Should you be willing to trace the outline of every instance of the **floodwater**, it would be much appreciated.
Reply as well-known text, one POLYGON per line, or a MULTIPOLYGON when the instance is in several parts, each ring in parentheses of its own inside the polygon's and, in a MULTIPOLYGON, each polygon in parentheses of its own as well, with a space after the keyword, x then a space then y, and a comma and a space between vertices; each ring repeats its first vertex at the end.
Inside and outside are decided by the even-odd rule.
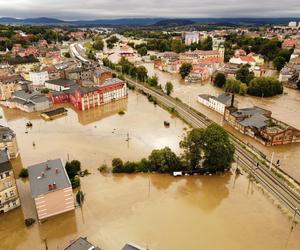
MULTIPOLYGON (((211 110, 205 106, 197 102, 197 96, 200 94, 205 94, 218 95, 222 93, 221 89, 215 87, 210 83, 185 83, 178 74, 172 74, 155 69, 152 62, 142 64, 146 67, 150 76, 155 74, 159 77, 159 82, 163 87, 167 81, 171 81, 174 86, 174 91, 172 95, 179 98, 217 123, 222 124, 222 116, 218 113, 211 110)), ((257 106, 265 108, 273 112, 273 117, 299 129, 300 129, 300 91, 287 88, 284 88, 284 95, 268 98, 261 98, 246 96, 236 96, 239 108, 257 106)), ((286 145, 271 147, 265 147, 250 137, 242 135, 229 126, 225 125, 225 128, 236 135, 240 139, 255 146, 266 155, 269 160, 274 151, 274 162, 280 160, 281 164, 281 168, 300 182, 300 143, 296 144, 286 145)))
POLYGON ((151 250, 196 250, 203 249, 212 250, 219 249, 296 250, 300 249, 300 229, 298 225, 291 231, 292 222, 284 212, 276 207, 264 194, 243 175, 236 177, 231 173, 221 176, 198 176, 177 178, 167 175, 150 174, 114 175, 104 176, 97 171, 97 167, 105 162, 109 164, 112 158, 119 157, 125 160, 137 160, 148 155, 155 148, 170 146, 175 152, 180 153, 178 145, 186 127, 179 119, 170 117, 170 114, 148 102, 144 96, 130 91, 129 98, 85 112, 76 112, 67 106, 68 115, 53 121, 48 122, 41 120, 38 115, 28 114, 15 110, 2 109, 0 113, 3 117, 2 124, 10 126, 16 133, 21 153, 21 157, 13 161, 14 169, 17 175, 22 166, 26 166, 52 158, 77 159, 81 161, 83 169, 87 168, 91 174, 81 179, 82 190, 85 194, 85 202, 82 209, 78 208, 74 211, 53 217, 42 224, 37 223, 28 229, 24 225, 24 217, 35 217, 35 211, 29 189, 29 183, 20 179, 17 182, 22 203, 22 207, 0 216, 0 250, 22 249, 47 249, 52 250, 62 249, 72 240, 80 236, 84 237, 104 250, 119 250, 126 242, 133 242, 151 250), (33 123, 33 128, 26 133, 25 123, 29 120, 33 123), (165 119, 171 123, 170 129, 162 125, 165 119), (121 110, 125 110, 126 114, 121 116, 117 113, 121 110), (33 140, 37 146, 32 146, 33 140), (127 133, 130 139, 128 144, 127 133))

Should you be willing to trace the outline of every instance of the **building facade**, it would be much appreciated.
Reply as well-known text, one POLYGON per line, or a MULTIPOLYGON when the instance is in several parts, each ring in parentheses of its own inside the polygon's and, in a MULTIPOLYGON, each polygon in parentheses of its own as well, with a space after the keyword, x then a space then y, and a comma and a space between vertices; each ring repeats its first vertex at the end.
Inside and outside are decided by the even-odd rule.
POLYGON ((3 213, 7 212, 11 210, 20 206, 20 201, 16 184, 13 171, 12 166, 10 162, 9 157, 7 150, 1 150, 0 153, 0 214, 3 213))
POLYGON ((15 158, 17 158, 19 154, 19 150, 15 133, 14 132, 14 131, 7 127, 1 126, 0 124, 0 150, 7 150, 9 155, 9 157, 10 159, 15 158))
POLYGON ((40 86, 45 84, 45 81, 49 80, 49 75, 47 71, 44 71, 40 72, 30 72, 29 75, 29 79, 32 83, 34 85, 40 86))

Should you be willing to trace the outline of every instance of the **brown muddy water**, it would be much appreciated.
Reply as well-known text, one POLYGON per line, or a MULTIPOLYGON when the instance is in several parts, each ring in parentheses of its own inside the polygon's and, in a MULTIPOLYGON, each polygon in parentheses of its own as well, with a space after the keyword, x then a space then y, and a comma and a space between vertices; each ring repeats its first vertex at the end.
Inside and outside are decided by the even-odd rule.
POLYGON ((0 216, 0 250, 17 249, 46 249, 45 241, 49 250, 63 249, 70 241, 80 236, 87 237, 91 242, 105 250, 119 250, 127 242, 133 242, 151 250, 177 250, 222 249, 226 250, 253 249, 263 250, 300 249, 300 229, 298 225, 290 232, 291 220, 279 209, 254 185, 243 175, 236 178, 233 174, 218 176, 185 177, 177 178, 167 175, 150 174, 116 175, 103 176, 95 169, 104 162, 109 164, 112 158, 119 157, 125 160, 137 160, 148 155, 152 149, 168 146, 179 154, 178 143, 184 133, 185 124, 177 119, 172 119, 168 113, 148 102, 144 96, 130 91, 128 100, 123 100, 85 112, 75 112, 68 106, 68 116, 49 122, 43 120, 37 115, 28 114, 15 110, 1 109, 0 113, 3 117, 1 124, 8 125, 16 132, 21 154, 21 158, 12 161, 17 175, 22 166, 26 166, 53 158, 80 159, 83 169, 87 168, 92 174, 81 178, 82 189, 86 196, 83 208, 51 218, 42 224, 36 224, 29 228, 24 226, 24 217, 36 217, 29 189, 29 183, 20 179, 17 182, 22 203, 22 207, 0 216), (25 123, 29 120, 33 123, 33 128, 26 133, 25 123), (170 129, 162 125, 165 119, 171 123, 170 129), (123 117, 117 113, 124 109, 126 113, 123 117), (130 138, 129 145, 126 141, 128 132, 130 138), (32 145, 33 140, 37 146, 32 145))
MULTIPOLYGON (((144 63, 143 65, 146 67, 150 76, 155 74, 159 77, 159 82, 163 87, 167 81, 171 81, 174 86, 174 91, 172 95, 179 98, 217 123, 222 124, 222 116, 197 102, 197 96, 200 94, 204 94, 219 95, 223 91, 220 89, 215 87, 210 83, 185 83, 178 74, 172 74, 160 71, 154 68, 152 63, 144 63)), ((248 96, 236 96, 239 108, 257 106, 268 109, 273 112, 273 117, 300 129, 300 91, 286 88, 285 87, 284 92, 286 94, 270 98, 260 98, 248 96)), ((300 182, 300 143, 296 144, 271 147, 265 147, 250 137, 242 135, 230 127, 225 125, 225 128, 229 131, 233 133, 239 138, 248 143, 250 143, 256 147, 266 155, 269 160, 274 151, 274 162, 280 160, 282 169, 300 182)))

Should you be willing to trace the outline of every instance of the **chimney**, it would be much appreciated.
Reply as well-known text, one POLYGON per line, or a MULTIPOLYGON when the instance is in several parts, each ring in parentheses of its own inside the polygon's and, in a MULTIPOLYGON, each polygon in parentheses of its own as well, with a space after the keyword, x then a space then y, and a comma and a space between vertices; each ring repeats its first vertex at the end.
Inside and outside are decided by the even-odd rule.
POLYGON ((235 96, 233 92, 231 100, 231 107, 234 107, 234 100, 235 96))
POLYGON ((51 191, 53 189, 52 184, 49 184, 48 187, 49 191, 51 191))
POLYGON ((55 181, 53 184, 53 190, 57 188, 55 181))
POLYGON ((45 177, 45 173, 43 172, 41 173, 42 177, 45 177))

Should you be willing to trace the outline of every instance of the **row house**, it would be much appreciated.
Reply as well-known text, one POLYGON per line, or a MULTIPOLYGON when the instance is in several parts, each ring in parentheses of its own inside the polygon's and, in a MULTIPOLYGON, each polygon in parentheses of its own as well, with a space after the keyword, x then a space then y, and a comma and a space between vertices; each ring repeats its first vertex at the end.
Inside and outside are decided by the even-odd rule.
POLYGON ((17 188, 12 166, 9 157, 7 150, 1 150, 0 153, 0 214, 5 213, 11 210, 20 206, 20 201, 17 188))
POLYGON ((220 60, 220 62, 224 62, 225 47, 222 45, 217 49, 219 50, 201 50, 189 51, 184 53, 180 55, 180 60, 185 61, 190 61, 196 59, 204 59, 215 58, 220 60))
POLYGON ((67 174, 62 159, 55 159, 53 160, 48 160, 48 161, 33 165, 28 167, 29 180, 32 197, 33 197, 36 210, 39 221, 44 220, 52 216, 71 211, 75 209, 71 182, 67 174))
POLYGON ((54 104, 66 102, 71 102, 76 109, 84 111, 109 102, 123 98, 127 97, 127 87, 125 82, 119 79, 115 78, 107 79, 102 85, 96 85, 88 87, 85 87, 73 81, 66 82, 66 80, 61 80, 46 82, 45 86, 49 89, 54 91, 49 92, 49 96, 52 100, 54 104))
POLYGON ((7 127, 0 125, 0 149, 1 151, 6 150, 8 153, 10 159, 17 158, 19 154, 19 150, 17 142, 16 135, 13 130, 12 130, 8 127, 7 127))
POLYGON ((297 129, 289 125, 275 119, 271 117, 272 112, 258 107, 248 108, 239 109, 231 105, 230 107, 226 107, 224 114, 224 119, 227 123, 240 132, 253 138, 261 143, 266 146, 282 145, 291 143, 300 142, 300 131, 297 129))
POLYGON ((86 80, 90 80, 92 79, 93 71, 91 69, 77 68, 78 69, 69 70, 65 71, 65 78, 69 80, 79 80, 83 81, 86 80))

